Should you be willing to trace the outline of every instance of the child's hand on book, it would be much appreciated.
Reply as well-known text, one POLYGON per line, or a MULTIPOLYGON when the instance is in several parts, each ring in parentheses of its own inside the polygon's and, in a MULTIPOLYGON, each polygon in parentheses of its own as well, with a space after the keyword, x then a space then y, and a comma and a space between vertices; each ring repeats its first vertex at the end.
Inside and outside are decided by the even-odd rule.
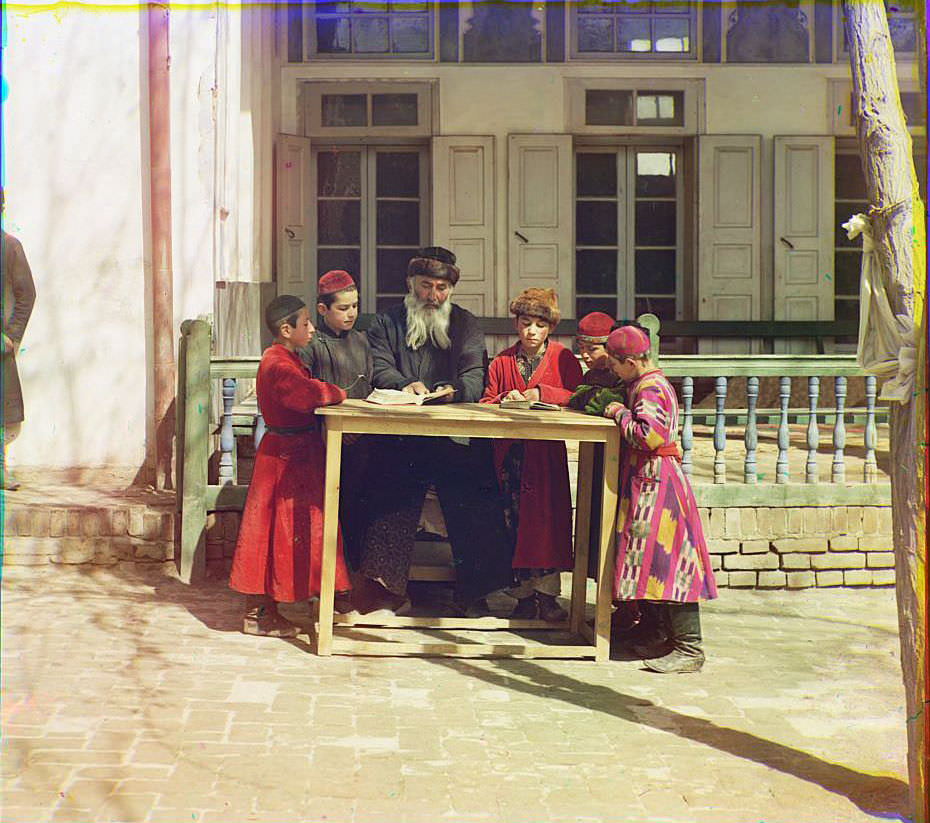
POLYGON ((402 391, 418 395, 422 395, 429 394, 430 392, 426 385, 419 381, 415 381, 402 388, 402 391))

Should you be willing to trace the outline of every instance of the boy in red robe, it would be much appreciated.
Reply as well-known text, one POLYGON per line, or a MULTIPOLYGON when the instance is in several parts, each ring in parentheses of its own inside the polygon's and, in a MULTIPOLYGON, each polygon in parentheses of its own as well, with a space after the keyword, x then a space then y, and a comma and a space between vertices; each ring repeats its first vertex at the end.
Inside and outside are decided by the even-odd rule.
MULTIPOLYGON (((567 619, 567 612, 555 601, 560 592, 560 572, 572 568, 571 546, 572 516, 566 450, 563 442, 526 440, 494 440, 494 458, 505 506, 505 521, 514 545, 513 567, 517 585, 508 593, 519 600, 511 617, 518 619, 534 619, 538 616, 550 623, 567 619)), ((582 377, 581 368, 572 352, 556 342, 547 340, 560 317, 554 290, 530 288, 510 303, 519 342, 501 353, 490 364, 487 384, 481 403, 499 403, 503 398, 546 402, 565 406, 582 377)))
MULTIPOLYGON (((243 513, 229 581, 230 588, 248 595, 242 631, 247 634, 277 637, 294 637, 300 629, 279 615, 277 603, 304 600, 319 593, 323 537, 324 447, 313 411, 318 407, 340 403, 347 397, 340 387, 312 378, 296 352, 307 345, 314 332, 305 302, 292 295, 281 295, 272 300, 265 312, 265 321, 275 340, 262 356, 256 379, 257 399, 268 429, 259 446, 243 513)), ((335 585, 337 593, 351 589, 341 549, 337 554, 335 585)))

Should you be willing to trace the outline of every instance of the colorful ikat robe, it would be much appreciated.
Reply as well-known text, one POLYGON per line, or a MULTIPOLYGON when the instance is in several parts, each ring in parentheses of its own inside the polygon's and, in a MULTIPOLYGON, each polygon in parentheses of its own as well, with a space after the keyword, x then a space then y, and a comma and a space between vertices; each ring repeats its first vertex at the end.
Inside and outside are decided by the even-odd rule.
POLYGON ((717 597, 717 593, 699 515, 690 485, 682 470, 678 450, 678 401, 675 391, 659 369, 645 373, 627 386, 629 407, 622 405, 615 418, 621 430, 620 498, 617 522, 618 533, 614 587, 614 599, 690 602, 717 597))

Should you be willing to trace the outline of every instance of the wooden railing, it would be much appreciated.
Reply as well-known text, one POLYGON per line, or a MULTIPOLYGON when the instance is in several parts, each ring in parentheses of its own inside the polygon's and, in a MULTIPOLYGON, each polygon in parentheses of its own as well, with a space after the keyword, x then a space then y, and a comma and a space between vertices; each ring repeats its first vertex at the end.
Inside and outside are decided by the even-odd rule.
MULTIPOLYGON (((889 505, 890 484, 880 479, 875 456, 877 425, 887 412, 876 406, 876 380, 862 372, 852 355, 671 355, 659 359, 665 374, 681 380, 681 441, 684 471, 692 476, 698 505, 708 507, 768 506, 889 505), (767 424, 777 419, 777 456, 774 482, 764 482, 756 467, 760 420, 767 424), (864 423, 865 458, 861 482, 850 482, 846 470, 846 424, 854 419, 864 423), (694 473, 695 426, 713 424, 712 482, 702 482, 694 473), (789 482, 789 424, 806 424, 805 482, 789 482), (729 477, 726 470, 727 422, 743 427, 744 452, 741 477, 729 477), (832 418, 832 462, 829 482, 819 476, 816 458, 820 448, 820 419, 832 418), (757 410, 760 379, 775 378, 779 381, 779 409, 757 410), (694 408, 695 379, 714 378, 714 409, 694 408), (844 407, 849 378, 865 379, 865 407, 851 410, 844 407), (806 380, 807 408, 789 409, 792 380, 806 380), (746 402, 733 409, 728 392, 733 378, 746 378, 746 402), (831 408, 818 408, 820 384, 823 378, 832 380, 837 404, 831 408)), ((263 421, 249 414, 238 420, 235 407, 237 380, 255 378, 259 357, 218 357, 210 355, 210 324, 205 320, 189 320, 182 324, 179 365, 177 463, 182 576, 187 580, 199 578, 205 567, 205 524, 207 511, 241 510, 248 486, 237 484, 236 433, 254 430, 257 441, 261 437, 263 421), (216 483, 208 483, 208 465, 218 435, 219 458, 216 483), (222 398, 215 417, 212 411, 216 397, 222 398)), ((650 315, 639 319, 657 333, 658 321, 650 315)))

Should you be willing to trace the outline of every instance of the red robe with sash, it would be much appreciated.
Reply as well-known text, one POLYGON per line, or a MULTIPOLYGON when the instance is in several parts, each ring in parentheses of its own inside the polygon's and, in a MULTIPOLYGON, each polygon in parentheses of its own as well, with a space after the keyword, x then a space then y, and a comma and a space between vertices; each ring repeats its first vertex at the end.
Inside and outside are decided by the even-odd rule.
MULTIPOLYGON (((572 568, 572 511, 566 450, 563 442, 526 440, 523 458, 520 493, 520 512, 516 546, 512 564, 514 568, 531 568, 568 570, 572 568)), ((482 403, 498 403, 511 390, 539 389, 541 401, 565 406, 582 378, 581 367, 572 352, 557 342, 550 341, 539 365, 528 381, 524 381, 515 358, 520 348, 519 343, 503 351, 490 364, 486 389, 481 399, 482 403)), ((498 473, 512 441, 495 439, 493 445, 495 464, 498 473)), ((560 413, 539 411, 539 415, 560 413)))
MULTIPOLYGON (((318 407, 340 403, 347 395, 337 386, 312 378, 297 356, 278 343, 265 350, 257 372, 256 390, 259 407, 268 426, 292 431, 285 434, 268 431, 262 439, 256 455, 253 473, 245 504, 230 576, 230 587, 246 594, 265 594, 279 602, 295 602, 319 594, 322 551, 325 453, 314 412, 318 407)), ((334 583, 336 591, 348 590, 350 586, 341 548, 341 535, 334 583)))

